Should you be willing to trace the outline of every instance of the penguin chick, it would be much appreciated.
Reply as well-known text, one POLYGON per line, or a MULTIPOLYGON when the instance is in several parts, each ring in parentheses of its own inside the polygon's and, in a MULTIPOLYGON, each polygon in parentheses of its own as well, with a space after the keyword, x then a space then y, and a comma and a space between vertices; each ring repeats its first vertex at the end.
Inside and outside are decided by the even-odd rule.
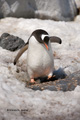
POLYGON ((29 78, 32 81, 30 82, 34 82, 34 78, 43 77, 48 76, 48 78, 52 77, 54 69, 54 60, 51 46, 51 42, 56 42, 60 44, 62 43, 60 42, 62 42, 60 38, 55 36, 49 36, 49 35, 46 31, 41 29, 38 29, 34 31, 29 38, 27 43, 25 45, 19 52, 14 60, 14 66, 18 60, 23 53, 24 52, 28 49, 27 54, 27 70, 29 78))

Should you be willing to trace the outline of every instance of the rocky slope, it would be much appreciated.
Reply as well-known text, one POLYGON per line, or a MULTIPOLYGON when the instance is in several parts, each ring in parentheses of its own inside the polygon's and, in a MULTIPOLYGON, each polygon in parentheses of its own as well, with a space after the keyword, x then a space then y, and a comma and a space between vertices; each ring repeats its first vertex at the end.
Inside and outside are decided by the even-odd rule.
POLYGON ((77 8, 74 0, 43 0, 45 1, 41 0, 11 0, 13 1, 9 0, 1 0, 0 3, 0 15, 1 19, 3 17, 17 17, 32 18, 48 19, 58 20, 67 21, 73 20, 77 14, 77 8))

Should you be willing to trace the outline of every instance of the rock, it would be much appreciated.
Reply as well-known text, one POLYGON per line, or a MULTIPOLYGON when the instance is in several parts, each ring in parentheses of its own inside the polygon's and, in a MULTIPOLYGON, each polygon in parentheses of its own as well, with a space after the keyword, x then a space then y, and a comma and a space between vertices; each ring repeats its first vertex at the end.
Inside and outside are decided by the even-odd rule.
POLYGON ((50 19, 57 20, 66 21, 73 20, 77 14, 77 10, 76 5, 74 0, 53 0, 55 1, 51 0, 43 0, 45 1, 39 0, 13 0, 14 1, 8 0, 2 0, 0 1, 1 7, 1 11, 0 16, 4 15, 2 16, 7 17, 7 16, 18 17, 33 18, 35 18, 33 17, 44 19, 50 19))
POLYGON ((3 16, 5 17, 9 16, 16 17, 32 18, 34 17, 34 12, 36 8, 37 10, 36 5, 34 0, 28 1, 30 0, 22 0, 24 1, 20 0, 15 0, 11 1, 9 0, 5 1, 7 0, 2 0, 1 5, 2 3, 1 9, 2 7, 3 16))
POLYGON ((20 49, 23 45, 24 47, 25 42, 20 38, 9 34, 8 33, 4 33, 1 35, 0 42, 0 46, 5 49, 12 51, 13 51, 20 49))
POLYGON ((79 15, 80 13, 80 0, 75 0, 77 6, 78 12, 79 15))
POLYGON ((80 8, 80 0, 75 0, 77 7, 78 8, 80 8))
POLYGON ((4 17, 3 16, 2 9, 1 10, 2 5, 1 4, 1 0, 0 3, 0 18, 4 17))
POLYGON ((38 10, 35 11, 37 17, 39 18, 46 19, 50 19, 64 21, 73 20, 77 12, 76 10, 76 6, 74 1, 72 0, 53 0, 55 1, 51 0, 47 0, 47 3, 46 0, 42 1, 42 0, 37 1, 39 0, 36 0, 36 3, 38 10))

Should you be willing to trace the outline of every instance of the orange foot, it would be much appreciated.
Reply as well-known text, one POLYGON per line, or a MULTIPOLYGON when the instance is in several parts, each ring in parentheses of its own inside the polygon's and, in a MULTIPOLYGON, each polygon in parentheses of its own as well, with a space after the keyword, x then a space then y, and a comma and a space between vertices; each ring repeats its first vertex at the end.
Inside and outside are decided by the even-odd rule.
POLYGON ((34 84, 35 82, 35 80, 33 79, 31 79, 30 83, 34 84))
POLYGON ((52 76, 53 75, 48 75, 48 79, 50 79, 52 76))

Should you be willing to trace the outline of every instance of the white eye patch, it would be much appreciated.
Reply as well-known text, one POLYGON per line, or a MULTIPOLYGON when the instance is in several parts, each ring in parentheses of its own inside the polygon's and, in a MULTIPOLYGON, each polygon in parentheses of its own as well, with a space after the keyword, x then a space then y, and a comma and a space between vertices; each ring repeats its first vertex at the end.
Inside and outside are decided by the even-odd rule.
POLYGON ((45 37, 48 36, 49 38, 49 35, 42 34, 41 37, 41 38, 43 41, 45 37))

